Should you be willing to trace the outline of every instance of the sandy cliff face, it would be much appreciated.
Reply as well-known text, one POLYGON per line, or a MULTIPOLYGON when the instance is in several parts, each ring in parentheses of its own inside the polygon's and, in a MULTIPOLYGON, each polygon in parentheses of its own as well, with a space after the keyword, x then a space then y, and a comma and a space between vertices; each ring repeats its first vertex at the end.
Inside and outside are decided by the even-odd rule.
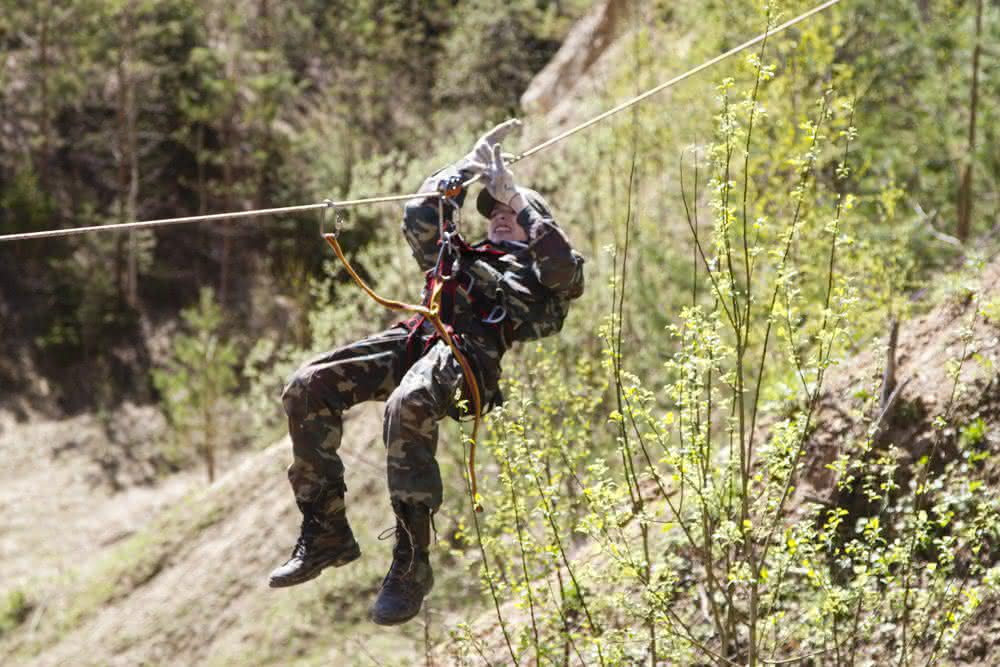
POLYGON ((628 4, 625 0, 605 0, 596 5, 589 14, 575 24, 557 53, 550 61, 534 78, 521 98, 521 106, 529 113, 535 115, 549 114, 576 94, 582 79, 592 72, 593 66, 610 48, 621 31, 628 4))

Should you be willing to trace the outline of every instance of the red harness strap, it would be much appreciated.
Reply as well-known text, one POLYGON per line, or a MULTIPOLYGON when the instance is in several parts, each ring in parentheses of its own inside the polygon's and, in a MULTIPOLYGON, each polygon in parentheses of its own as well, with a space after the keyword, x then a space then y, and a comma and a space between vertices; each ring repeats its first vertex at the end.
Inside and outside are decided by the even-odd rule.
MULTIPOLYGON (((465 288, 471 300, 476 301, 472 277, 460 269, 456 274, 445 273, 446 267, 451 268, 449 260, 453 260, 452 254, 443 249, 435 266, 426 272, 426 282, 424 292, 423 305, 427 306, 437 284, 442 283, 440 298, 440 319, 449 333, 458 345, 462 345, 462 335, 454 331, 457 288, 461 286, 465 288), (469 287, 464 287, 463 282, 469 287)), ((410 330, 407 341, 407 353, 410 364, 426 353, 435 342, 442 337, 435 330, 424 343, 421 350, 417 354, 416 345, 418 333, 426 319, 423 315, 415 315, 401 323, 410 330)), ((486 243, 474 246, 469 244, 457 233, 453 232, 449 236, 448 242, 459 258, 470 255, 500 256, 506 254, 501 250, 490 246, 486 243)), ((512 339, 513 327, 505 316, 492 322, 487 320, 493 313, 492 303, 480 308, 481 321, 496 329, 502 345, 506 348, 512 339)), ((479 298, 486 296, 480 293, 479 298)))

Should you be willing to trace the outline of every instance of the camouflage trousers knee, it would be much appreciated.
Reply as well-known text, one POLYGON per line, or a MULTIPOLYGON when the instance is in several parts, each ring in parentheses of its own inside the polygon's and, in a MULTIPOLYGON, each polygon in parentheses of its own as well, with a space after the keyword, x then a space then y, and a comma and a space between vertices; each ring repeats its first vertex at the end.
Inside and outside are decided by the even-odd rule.
MULTIPOLYGON (((344 466, 338 452, 342 436, 342 412, 349 407, 366 400, 386 400, 383 437, 387 452, 388 487, 391 499, 412 503, 419 502, 436 511, 442 503, 442 482, 436 459, 439 421, 448 413, 457 390, 465 384, 461 366, 446 344, 440 340, 433 342, 425 353, 410 364, 408 349, 409 330, 404 326, 397 326, 312 359, 291 375, 282 395, 293 446, 293 461, 288 470, 289 480, 298 503, 322 502, 345 493, 344 466)), ((415 344, 420 350, 432 332, 419 330, 415 344)))

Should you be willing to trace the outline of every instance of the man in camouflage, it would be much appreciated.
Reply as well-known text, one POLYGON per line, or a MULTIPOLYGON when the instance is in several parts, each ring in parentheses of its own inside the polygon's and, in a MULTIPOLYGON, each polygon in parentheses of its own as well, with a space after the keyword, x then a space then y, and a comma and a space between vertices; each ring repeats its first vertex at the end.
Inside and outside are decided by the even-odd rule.
MULTIPOLYGON (((291 586, 312 579, 328 566, 340 566, 359 558, 360 550, 346 518, 344 468, 337 451, 341 441, 343 410, 365 400, 386 400, 383 439, 387 448, 388 486, 397 524, 393 561, 370 614, 376 624, 401 624, 417 614, 434 581, 429 561, 430 517, 442 504, 442 482, 435 457, 440 419, 449 414, 456 416, 455 396, 466 384, 459 361, 427 320, 415 318, 311 360, 292 375, 282 395, 293 446, 293 461, 287 473, 303 518, 301 533, 290 559, 271 573, 271 587, 291 586)), ((484 406, 497 401, 501 357, 513 342, 540 338, 560 331, 570 303, 583 291, 582 257, 573 250, 542 197, 532 190, 515 186, 512 175, 502 160, 499 142, 520 123, 515 119, 502 123, 481 138, 467 157, 427 179, 420 191, 430 195, 407 202, 401 229, 421 269, 433 275, 442 252, 438 189, 444 181, 466 180, 479 173, 485 185, 475 202, 479 212, 489 220, 488 240, 459 249, 447 270, 451 275, 442 294, 441 314, 475 371, 484 406)), ((448 219, 465 198, 464 188, 444 212, 448 219)))

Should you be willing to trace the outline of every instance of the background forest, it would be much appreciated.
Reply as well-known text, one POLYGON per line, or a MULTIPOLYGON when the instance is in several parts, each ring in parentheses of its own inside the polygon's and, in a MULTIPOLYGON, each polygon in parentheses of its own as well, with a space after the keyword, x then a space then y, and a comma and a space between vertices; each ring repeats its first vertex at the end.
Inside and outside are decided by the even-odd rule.
MULTIPOLYGON (((289 592, 268 591, 263 578, 293 544, 296 521, 283 469, 290 459, 279 395, 284 379, 305 357, 384 327, 398 318, 369 302, 329 257, 315 214, 0 244, 0 451, 4 457, 0 527, 0 655, 16 664, 880 665, 995 664, 1000 653, 999 392, 1000 66, 1000 5, 994 0, 845 0, 822 14, 512 168, 519 182, 543 192, 586 263, 587 289, 558 335, 505 357, 505 404, 486 419, 477 469, 485 514, 471 513, 464 474, 468 427, 446 426, 439 454, 447 490, 432 557, 439 580, 421 619, 389 632, 364 619, 389 555, 375 536, 390 523, 377 407, 354 410, 347 424, 349 511, 365 553, 363 561, 289 592)), ((812 3, 622 0, 367 2, 187 0, 0 1, 0 234, 315 202, 414 190, 426 175, 466 153, 480 133, 511 115, 526 121, 509 150, 525 149, 813 7, 812 3)), ((348 210, 341 243, 379 293, 412 301, 423 281, 398 230, 398 204, 348 210)), ((462 225, 473 238, 486 228, 470 206, 462 225)))

